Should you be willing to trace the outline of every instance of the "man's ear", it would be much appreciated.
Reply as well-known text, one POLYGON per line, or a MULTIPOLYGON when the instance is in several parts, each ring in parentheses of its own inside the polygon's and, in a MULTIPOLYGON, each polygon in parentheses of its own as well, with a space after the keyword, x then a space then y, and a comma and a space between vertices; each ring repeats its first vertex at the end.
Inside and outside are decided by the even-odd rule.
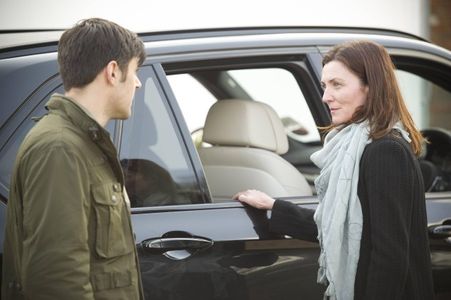
POLYGON ((114 85, 118 82, 119 82, 120 76, 121 76, 120 71, 118 64, 115 60, 113 60, 109 62, 104 69, 105 76, 107 83, 114 85))

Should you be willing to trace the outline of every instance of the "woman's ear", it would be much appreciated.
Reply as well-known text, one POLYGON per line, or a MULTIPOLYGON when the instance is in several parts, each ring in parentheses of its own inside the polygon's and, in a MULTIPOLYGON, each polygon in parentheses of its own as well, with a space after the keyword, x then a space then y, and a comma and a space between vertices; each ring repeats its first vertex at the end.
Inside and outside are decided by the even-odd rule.
POLYGON ((367 84, 363 86, 363 90, 366 96, 368 96, 369 90, 369 84, 368 86, 367 84))

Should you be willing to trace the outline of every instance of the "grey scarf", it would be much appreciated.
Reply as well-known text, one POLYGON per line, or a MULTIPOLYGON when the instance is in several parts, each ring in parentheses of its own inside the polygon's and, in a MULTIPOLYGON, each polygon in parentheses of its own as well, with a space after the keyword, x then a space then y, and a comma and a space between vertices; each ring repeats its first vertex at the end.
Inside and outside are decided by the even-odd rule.
MULTIPOLYGON (((311 155, 311 159, 322 171, 315 181, 319 202, 314 218, 318 228, 318 238, 321 248, 319 261, 318 282, 328 285, 325 293, 330 299, 345 300, 354 299, 354 284, 359 255, 363 220, 361 206, 357 194, 360 160, 366 145, 371 142, 368 136, 369 131, 368 122, 351 124, 343 128, 334 129, 328 133, 325 139, 324 147, 311 155)), ((406 140, 410 142, 408 135, 398 123, 394 128, 398 130, 406 140)))

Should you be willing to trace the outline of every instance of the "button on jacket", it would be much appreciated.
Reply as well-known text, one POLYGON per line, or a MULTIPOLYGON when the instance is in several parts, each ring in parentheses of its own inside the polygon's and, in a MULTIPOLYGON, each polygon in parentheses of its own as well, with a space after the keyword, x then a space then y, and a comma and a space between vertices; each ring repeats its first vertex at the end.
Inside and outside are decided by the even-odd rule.
POLYGON ((48 115, 44 116, 28 134, 19 150, 12 177, 8 208, 3 260, 2 299, 141 299, 142 295, 139 267, 131 224, 130 213, 124 188, 124 181, 116 150, 107 132, 80 107, 68 98, 55 94, 47 104, 48 115))

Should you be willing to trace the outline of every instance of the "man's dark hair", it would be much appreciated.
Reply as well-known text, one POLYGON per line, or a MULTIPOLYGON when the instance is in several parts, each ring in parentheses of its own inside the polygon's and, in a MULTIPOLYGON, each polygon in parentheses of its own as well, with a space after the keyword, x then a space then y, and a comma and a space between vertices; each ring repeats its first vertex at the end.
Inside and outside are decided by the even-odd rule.
POLYGON ((58 57, 59 67, 65 90, 67 91, 75 87, 82 87, 92 82, 99 73, 110 61, 115 60, 123 74, 123 81, 126 75, 129 62, 134 58, 138 58, 138 66, 142 64, 145 58, 145 52, 143 43, 136 34, 110 21, 98 18, 91 18, 79 22, 72 28, 65 31, 59 40, 58 51, 58 57))

